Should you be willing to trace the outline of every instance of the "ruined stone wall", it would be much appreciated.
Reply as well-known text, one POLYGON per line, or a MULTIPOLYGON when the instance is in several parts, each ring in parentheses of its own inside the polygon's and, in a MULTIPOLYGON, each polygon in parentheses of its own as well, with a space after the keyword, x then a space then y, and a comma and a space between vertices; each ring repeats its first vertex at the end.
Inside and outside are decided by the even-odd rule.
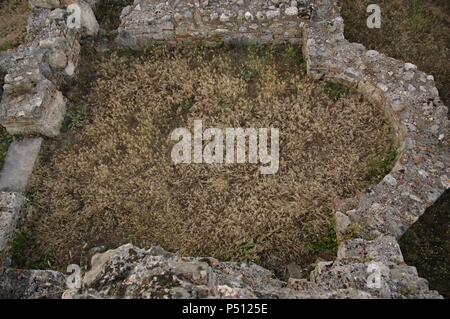
MULTIPOLYGON (((80 53, 80 47, 79 40, 82 35, 93 35, 99 30, 91 5, 96 4, 92 0, 88 2, 75 0, 69 2, 79 4, 84 18, 79 28, 69 28, 67 24, 68 18, 71 12, 57 0, 29 0, 32 11, 28 19, 27 32, 27 38, 29 42, 20 46, 16 49, 0 54, 0 72, 2 85, 0 103, 0 122, 10 134, 29 134, 53 137, 58 135, 66 112, 66 103, 65 98, 59 89, 65 79, 74 76, 80 53)), ((9 148, 0 177, 0 267, 6 259, 5 255, 9 242, 13 237, 16 230, 16 226, 22 212, 21 208, 26 201, 24 195, 28 181, 39 153, 42 142, 42 137, 35 137, 13 142, 9 148)))
POLYGON ((239 0, 221 1, 217 0, 159 1, 136 0, 133 5, 127 7, 122 11, 119 32, 118 43, 123 46, 135 48, 141 47, 151 42, 160 41, 171 43, 185 43, 200 42, 210 44, 221 42, 244 44, 259 44, 283 42, 300 43, 302 34, 299 25, 307 19, 312 11, 309 1, 299 0, 281 0, 277 1, 259 0, 239 0))
POLYGON ((84 34, 93 35, 98 31, 98 26, 90 5, 84 1, 70 1, 79 5, 82 16, 80 28, 69 28, 67 22, 71 12, 65 7, 59 8, 59 1, 30 0, 30 4, 33 8, 27 25, 29 43, 19 46, 15 52, 6 55, 0 59, 5 76, 4 80, 3 93, 0 105, 0 123, 12 134, 39 134, 52 137, 58 135, 65 115, 65 100, 58 88, 63 80, 74 75, 80 52, 79 37, 84 34))

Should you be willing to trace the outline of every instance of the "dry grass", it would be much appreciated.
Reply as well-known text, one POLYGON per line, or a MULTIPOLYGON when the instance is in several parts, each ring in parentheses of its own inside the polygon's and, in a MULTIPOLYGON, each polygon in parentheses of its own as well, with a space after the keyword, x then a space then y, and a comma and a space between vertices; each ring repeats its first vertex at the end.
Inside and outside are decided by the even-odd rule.
POLYGON ((170 49, 162 47, 151 48, 149 53, 140 56, 115 53, 89 61, 96 71, 84 65, 87 78, 80 78, 78 87, 70 88, 71 101, 70 119, 66 126, 72 129, 62 138, 50 145, 31 181, 29 214, 23 230, 30 244, 26 251, 26 267, 43 260, 53 267, 64 267, 71 262, 80 263, 90 248, 100 245, 112 247, 129 242, 145 247, 157 244, 183 255, 211 255, 223 260, 254 261, 275 269, 292 261, 306 267, 318 257, 332 258, 337 246, 329 206, 335 197, 348 197, 365 188, 374 177, 366 174, 371 163, 389 153, 393 146, 391 130, 380 110, 356 95, 348 94, 336 101, 326 94, 325 84, 312 82, 305 77, 298 48, 288 47, 234 49, 225 47, 220 49, 188 48, 170 49), (278 127, 281 133, 281 161, 279 174, 272 176, 260 176, 258 165, 229 165, 221 166, 193 165, 172 165, 170 133, 175 127, 192 127, 193 119, 203 119, 205 127, 278 127), (86 79, 93 74, 95 79, 90 90, 86 79))
POLYGON ((435 76, 440 95, 446 105, 450 105, 450 53, 449 49, 450 41, 450 2, 446 0, 385 0, 375 1, 381 6, 382 14, 382 28, 377 30, 368 29, 366 25, 367 14, 366 9, 368 5, 375 2, 371 0, 339 0, 345 22, 345 35, 352 41, 362 43, 371 49, 378 50, 392 57, 417 64, 420 69, 435 76))
POLYGON ((0 51, 6 50, 17 46, 25 39, 27 20, 29 12, 28 1, 24 0, 2 0, 0 3, 0 51))

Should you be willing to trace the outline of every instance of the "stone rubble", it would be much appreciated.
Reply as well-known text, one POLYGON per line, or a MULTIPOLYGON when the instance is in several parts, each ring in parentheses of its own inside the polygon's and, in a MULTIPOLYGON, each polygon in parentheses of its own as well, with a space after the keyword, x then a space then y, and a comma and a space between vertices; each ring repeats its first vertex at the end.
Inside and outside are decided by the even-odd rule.
POLYGON ((427 281, 418 277, 416 269, 405 265, 398 245, 393 237, 386 237, 370 242, 359 240, 341 246, 339 256, 335 262, 321 262, 311 274, 310 279, 290 279, 288 283, 276 279, 273 273, 253 263, 220 262, 213 258, 183 258, 165 251, 157 246, 145 251, 130 244, 93 256, 91 263, 91 270, 84 275, 82 289, 67 289, 62 297, 66 299, 102 298, 161 298, 165 299, 208 298, 297 298, 301 299, 310 298, 324 299, 333 298, 361 298, 365 299, 382 298, 440 298, 439 294, 429 290, 427 281), (380 289, 367 287, 367 269, 370 263, 377 263, 382 270, 382 285, 380 289))

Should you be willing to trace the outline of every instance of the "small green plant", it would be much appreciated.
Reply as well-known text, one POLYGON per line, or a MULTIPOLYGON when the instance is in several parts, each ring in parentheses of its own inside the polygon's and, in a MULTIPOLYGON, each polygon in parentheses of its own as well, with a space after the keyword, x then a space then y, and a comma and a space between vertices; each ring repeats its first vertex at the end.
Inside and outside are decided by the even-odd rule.
POLYGON ((30 263, 28 268, 33 269, 42 270, 51 269, 54 267, 49 259, 40 259, 42 260, 33 261, 30 263))
POLYGON ((6 42, 0 46, 0 52, 9 50, 10 49, 14 48, 14 45, 10 42, 6 42))
POLYGON ((11 243, 10 252, 13 263, 19 268, 25 268, 27 261, 27 252, 29 251, 31 244, 29 239, 26 233, 24 232, 19 232, 11 243))
MULTIPOLYGON (((118 51, 119 56, 128 57, 136 57, 142 54, 143 53, 139 50, 127 47, 119 50, 118 51)), ((148 53, 150 49, 148 48, 146 48, 143 52, 148 53)))
POLYGON ((250 67, 245 64, 241 64, 239 67, 239 69, 240 75, 242 79, 247 82, 258 76, 259 72, 257 69, 253 68, 250 67))
POLYGON ((63 131, 66 132, 77 126, 81 120, 81 114, 72 112, 68 112, 66 116, 65 120, 63 124, 63 131))
POLYGON ((111 40, 114 39, 114 38, 113 34, 107 31, 108 30, 100 29, 98 35, 101 38, 103 38, 107 40, 111 40))
POLYGON ((338 247, 338 243, 336 235, 336 228, 335 221, 332 217, 333 212, 329 207, 324 209, 325 214, 329 217, 328 220, 330 221, 328 229, 324 232, 322 237, 318 240, 312 243, 310 247, 311 253, 319 255, 328 258, 333 258, 337 255, 338 247))
POLYGON ((304 63, 303 57, 301 51, 300 46, 296 46, 291 44, 289 44, 286 49, 286 58, 290 61, 295 65, 302 66, 304 63))
POLYGON ((383 155, 378 156, 370 160, 368 168, 366 180, 372 184, 379 182, 383 177, 390 173, 398 157, 398 153, 397 149, 392 149, 383 155))
POLYGON ((328 82, 325 87, 325 92, 332 100, 337 101, 347 96, 349 92, 347 88, 345 88, 342 84, 334 82, 328 82))
POLYGON ((258 258, 257 249, 257 245, 252 237, 251 239, 244 244, 242 253, 243 255, 243 259, 251 261, 256 262, 258 258))
POLYGON ((18 233, 11 243, 10 246, 10 253, 12 261, 15 267, 23 269, 42 269, 40 270, 48 269, 52 267, 52 263, 47 259, 34 260, 30 261, 29 258, 30 251, 32 250, 32 243, 27 233, 22 231, 18 233))
POLYGON ((433 21, 431 17, 425 13, 417 10, 418 11, 413 12, 409 18, 409 22, 412 28, 416 31, 420 31, 428 27, 433 25, 433 21))

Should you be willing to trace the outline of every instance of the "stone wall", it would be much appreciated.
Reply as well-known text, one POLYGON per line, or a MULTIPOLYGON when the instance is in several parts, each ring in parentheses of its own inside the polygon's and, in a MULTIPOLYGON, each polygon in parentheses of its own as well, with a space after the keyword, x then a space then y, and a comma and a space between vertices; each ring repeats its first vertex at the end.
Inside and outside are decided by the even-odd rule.
POLYGON ((80 6, 82 15, 81 28, 69 28, 66 23, 71 12, 64 7, 59 8, 59 1, 29 0, 33 9, 28 21, 27 32, 28 43, 20 46, 17 50, 0 58, 1 68, 6 75, 4 79, 3 93, 0 105, 0 123, 12 134, 39 134, 51 137, 58 135, 65 115, 65 100, 59 88, 63 80, 74 75, 80 52, 79 38, 84 34, 92 35, 98 31, 94 15, 89 4, 83 1, 70 1, 80 6))
POLYGON ((301 30, 298 26, 307 20, 311 12, 309 1, 299 0, 280 0, 276 1, 258 0, 237 0, 223 1, 217 0, 161 1, 135 0, 134 4, 123 9, 117 42, 123 46, 135 48, 141 47, 151 42, 188 43, 199 42, 213 44, 219 42, 235 43, 248 45, 253 44, 284 42, 299 43, 301 39, 301 30))
POLYGON ((394 124, 398 129, 398 138, 401 146, 399 159, 393 171, 378 185, 370 190, 363 196, 357 199, 359 203, 353 209, 337 208, 343 213, 347 214, 350 220, 359 226, 361 230, 360 236, 372 238, 382 235, 400 236, 424 213, 425 209, 433 204, 445 190, 450 187, 448 162, 449 154, 447 108, 441 101, 432 76, 419 71, 415 65, 390 58, 376 51, 366 49, 363 45, 347 41, 343 36, 344 22, 336 6, 332 6, 332 0, 317 0, 315 5, 318 9, 315 16, 306 27, 303 48, 309 75, 314 78, 340 81, 354 88, 385 110, 390 116, 394 124))
MULTIPOLYGON (((81 22, 81 28, 67 28, 67 20, 70 13, 62 2, 55 0, 29 0, 32 10, 28 20, 27 33, 27 43, 7 52, 0 53, 0 69, 2 89, 0 91, 0 122, 10 134, 33 134, 51 137, 58 135, 65 115, 65 99, 59 88, 66 78, 74 76, 80 52, 79 40, 81 36, 94 34, 99 30, 91 6, 96 3, 91 0, 87 2, 75 0, 65 2, 79 5, 84 18, 81 22)), ((40 280, 44 287, 47 272, 26 272, 6 271, 2 267, 9 264, 8 249, 9 243, 15 234, 18 221, 22 216, 22 207, 26 202, 25 194, 27 183, 36 162, 43 138, 37 137, 14 142, 9 147, 0 177, 0 272, 4 281, 0 280, 0 296, 10 296, 12 292, 4 292, 11 289, 11 285, 5 286, 17 274, 16 282, 23 286, 26 278, 31 278, 30 284, 35 285, 40 280)), ((43 286, 41 291, 47 291, 43 286)), ((65 276, 58 274, 60 278, 65 276)))

